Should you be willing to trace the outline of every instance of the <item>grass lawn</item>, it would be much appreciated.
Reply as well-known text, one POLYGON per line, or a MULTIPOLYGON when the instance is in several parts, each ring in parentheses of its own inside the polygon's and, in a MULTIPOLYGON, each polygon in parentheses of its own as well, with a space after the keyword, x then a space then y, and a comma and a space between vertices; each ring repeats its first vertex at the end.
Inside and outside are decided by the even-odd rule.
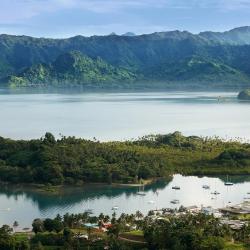
POLYGON ((241 215, 238 215, 238 219, 243 220, 250 220, 250 214, 245 214, 241 215))
POLYGON ((29 235, 26 233, 15 233, 14 236, 16 240, 16 241, 20 242, 21 241, 28 241, 29 239, 29 235))
POLYGON ((134 231, 127 232, 120 234, 120 237, 124 239, 132 241, 136 241, 144 243, 145 241, 144 236, 142 231, 138 230, 134 230, 134 231))
POLYGON ((239 243, 234 243, 228 242, 225 247, 224 250, 250 250, 250 246, 247 246, 243 244, 239 243))
POLYGON ((135 230, 133 231, 132 231, 124 233, 126 235, 142 236, 144 236, 143 233, 143 231, 139 230, 135 230))

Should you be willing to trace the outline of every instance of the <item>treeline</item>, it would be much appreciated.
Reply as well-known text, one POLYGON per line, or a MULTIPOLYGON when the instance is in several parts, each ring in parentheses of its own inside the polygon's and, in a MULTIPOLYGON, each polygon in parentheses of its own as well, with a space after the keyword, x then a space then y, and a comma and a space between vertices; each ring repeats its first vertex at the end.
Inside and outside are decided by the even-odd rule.
POLYGON ((125 183, 136 183, 143 179, 167 176, 174 173, 191 174, 239 174, 250 173, 250 145, 240 143, 236 141, 224 142, 217 138, 184 137, 179 131, 172 134, 149 136, 141 138, 135 141, 100 143, 102 142, 79 139, 72 137, 63 137, 56 140, 52 134, 46 133, 44 137, 34 140, 13 140, 0 137, 0 181, 14 183, 36 183, 57 185, 64 184, 81 184, 86 182, 125 183))
POLYGON ((172 250, 202 250, 249 249, 249 241, 250 227, 248 223, 238 230, 233 230, 227 225, 223 225, 220 220, 211 215, 206 215, 202 213, 195 214, 191 214, 181 207, 178 211, 176 210, 165 212, 161 215, 157 215, 151 210, 146 217, 139 210, 134 214, 121 214, 118 219, 115 213, 111 217, 101 214, 97 217, 87 213, 79 214, 65 214, 62 218, 59 214, 53 219, 35 219, 32 225, 33 233, 27 238, 28 234, 13 234, 13 229, 6 225, 0 227, 0 249, 7 250, 27 250, 31 249, 35 250, 56 249, 74 250, 93 249, 128 250, 136 250, 140 249, 149 250, 165 249, 172 250), (106 233, 102 230, 104 225, 109 225, 106 233), (90 225, 96 225, 94 228, 90 225))

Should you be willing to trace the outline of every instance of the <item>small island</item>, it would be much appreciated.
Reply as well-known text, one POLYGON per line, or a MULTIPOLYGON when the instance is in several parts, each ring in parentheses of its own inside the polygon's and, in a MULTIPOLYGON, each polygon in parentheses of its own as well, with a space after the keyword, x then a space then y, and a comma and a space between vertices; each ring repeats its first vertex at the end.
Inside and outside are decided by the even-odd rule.
POLYGON ((238 94, 238 98, 239 100, 250 101, 250 89, 247 89, 242 91, 238 94))

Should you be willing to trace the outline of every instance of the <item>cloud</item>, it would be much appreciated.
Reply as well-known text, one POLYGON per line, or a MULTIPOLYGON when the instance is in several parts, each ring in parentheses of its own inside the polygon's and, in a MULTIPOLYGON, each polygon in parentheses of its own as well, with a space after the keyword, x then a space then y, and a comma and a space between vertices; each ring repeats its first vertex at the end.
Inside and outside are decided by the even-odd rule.
POLYGON ((107 34, 113 31, 120 33, 128 31, 133 31, 137 33, 149 33, 155 31, 174 29, 185 29, 196 32, 207 29, 217 29, 220 25, 221 29, 230 27, 249 24, 250 0, 0 0, 0 32, 16 34, 26 34, 38 36, 65 36, 77 34, 84 34, 89 35, 94 33, 99 34, 107 34))
POLYGON ((59 12, 63 10, 74 9, 98 13, 110 13, 120 11, 126 11, 136 9, 141 9, 145 8, 152 9, 160 8, 171 9, 194 9, 205 8, 218 9, 218 11, 233 11, 241 9, 250 9, 250 0, 180 0, 1 0, 0 7, 0 23, 10 23, 30 19, 35 16, 50 12, 59 12))

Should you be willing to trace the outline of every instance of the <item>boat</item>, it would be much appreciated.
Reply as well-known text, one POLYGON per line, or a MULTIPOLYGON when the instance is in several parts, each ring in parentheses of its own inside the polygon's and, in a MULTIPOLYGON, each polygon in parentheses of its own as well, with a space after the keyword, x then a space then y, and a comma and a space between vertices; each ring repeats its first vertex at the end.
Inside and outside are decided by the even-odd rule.
POLYGON ((139 187, 139 190, 136 194, 141 196, 145 196, 146 194, 146 192, 144 192, 144 185, 142 185, 139 187))
POLYGON ((11 209, 9 208, 5 208, 7 209, 0 209, 2 211, 11 211, 11 209))
POLYGON ((180 203, 179 200, 175 199, 171 201, 169 201, 173 204, 179 204, 180 203))
POLYGON ((113 205, 112 210, 118 210, 120 208, 118 206, 114 206, 113 205))
POLYGON ((203 185, 202 188, 205 189, 210 189, 210 186, 208 185, 203 185))
POLYGON ((233 183, 228 181, 228 174, 227 177, 227 181, 223 184, 226 186, 230 186, 235 185, 233 183))
POLYGON ((91 200, 87 199, 87 207, 84 212, 86 213, 93 214, 93 209, 90 209, 90 201, 91 200))
POLYGON ((219 195, 220 193, 217 191, 212 192, 211 194, 215 195, 219 195))
POLYGON ((137 192, 136 194, 141 196, 145 196, 147 194, 144 192, 137 192))
POLYGON ((172 189, 176 190, 180 190, 180 187, 178 186, 173 186, 172 189))
POLYGON ((156 201, 151 201, 153 200, 147 202, 150 204, 154 204, 155 202, 156 201))
POLYGON ((84 212, 86 213, 93 214, 93 210, 91 209, 86 209, 84 212))

